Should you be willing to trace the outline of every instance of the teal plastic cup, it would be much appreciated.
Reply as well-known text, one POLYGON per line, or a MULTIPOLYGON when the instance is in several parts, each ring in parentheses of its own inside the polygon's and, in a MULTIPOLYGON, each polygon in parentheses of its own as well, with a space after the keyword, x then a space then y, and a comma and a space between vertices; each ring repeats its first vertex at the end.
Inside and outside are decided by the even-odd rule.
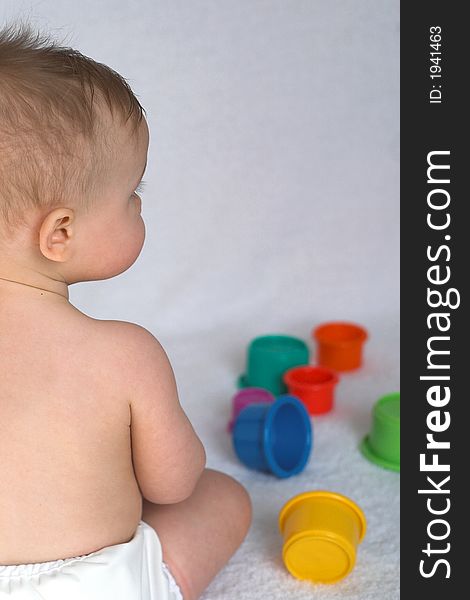
POLYGON ((287 335, 273 334, 258 337, 252 340, 248 347, 247 358, 247 367, 246 374, 240 376, 238 382, 238 388, 253 387, 259 387, 268 390, 276 396, 287 392, 287 387, 283 380, 283 374, 290 368, 301 365, 307 365, 309 361, 309 348, 303 340, 287 335))

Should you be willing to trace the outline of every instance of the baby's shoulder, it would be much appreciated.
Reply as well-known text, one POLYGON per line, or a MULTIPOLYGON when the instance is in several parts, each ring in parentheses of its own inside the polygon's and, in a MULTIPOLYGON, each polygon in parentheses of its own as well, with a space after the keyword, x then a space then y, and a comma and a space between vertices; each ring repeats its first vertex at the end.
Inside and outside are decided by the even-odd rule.
POLYGON ((161 347, 158 341, 150 331, 135 323, 117 320, 98 320, 92 319, 93 322, 91 326, 97 339, 98 339, 111 350, 113 349, 127 353, 134 351, 140 353, 147 351, 149 347, 161 347))
POLYGON ((125 321, 113 320, 99 320, 91 319, 90 328, 94 347, 99 349, 99 354, 107 363, 111 365, 128 379, 138 376, 143 370, 157 366, 157 363, 167 362, 167 357, 165 351, 153 334, 143 327, 137 324, 125 321))

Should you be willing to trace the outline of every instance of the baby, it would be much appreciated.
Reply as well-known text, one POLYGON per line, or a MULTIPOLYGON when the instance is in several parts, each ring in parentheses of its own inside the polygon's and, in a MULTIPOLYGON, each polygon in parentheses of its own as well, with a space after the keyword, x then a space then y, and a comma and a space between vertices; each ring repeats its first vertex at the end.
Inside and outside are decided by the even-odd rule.
POLYGON ((244 487, 227 475, 205 468, 205 450, 179 403, 173 372, 163 348, 151 333, 134 323, 91 319, 69 303, 68 284, 110 278, 128 269, 139 256, 145 237, 138 186, 146 167, 149 136, 144 111, 125 80, 113 70, 20 25, 0 29, 0 600, 131 600, 196 599, 242 543, 251 522, 251 504, 244 487))

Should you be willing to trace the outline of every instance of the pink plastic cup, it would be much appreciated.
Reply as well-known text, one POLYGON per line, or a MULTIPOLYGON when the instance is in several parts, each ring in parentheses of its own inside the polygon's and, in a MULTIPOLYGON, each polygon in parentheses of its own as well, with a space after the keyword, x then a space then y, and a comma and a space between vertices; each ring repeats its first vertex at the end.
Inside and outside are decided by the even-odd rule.
POLYGON ((231 432, 237 417, 241 410, 252 403, 273 402, 275 398, 272 393, 265 389, 257 387, 248 387, 241 390, 234 395, 232 399, 232 415, 227 427, 227 431, 231 432))

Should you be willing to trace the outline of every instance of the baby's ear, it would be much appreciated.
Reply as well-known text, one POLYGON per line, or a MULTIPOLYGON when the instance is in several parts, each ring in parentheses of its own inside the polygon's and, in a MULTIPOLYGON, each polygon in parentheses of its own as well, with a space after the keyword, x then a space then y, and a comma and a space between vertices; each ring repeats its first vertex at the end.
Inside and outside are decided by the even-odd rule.
POLYGON ((40 250, 44 256, 50 260, 57 262, 64 262, 69 259, 71 250, 70 245, 74 232, 74 224, 75 214, 72 209, 64 208, 57 208, 48 214, 43 221, 39 231, 39 244, 40 250))

